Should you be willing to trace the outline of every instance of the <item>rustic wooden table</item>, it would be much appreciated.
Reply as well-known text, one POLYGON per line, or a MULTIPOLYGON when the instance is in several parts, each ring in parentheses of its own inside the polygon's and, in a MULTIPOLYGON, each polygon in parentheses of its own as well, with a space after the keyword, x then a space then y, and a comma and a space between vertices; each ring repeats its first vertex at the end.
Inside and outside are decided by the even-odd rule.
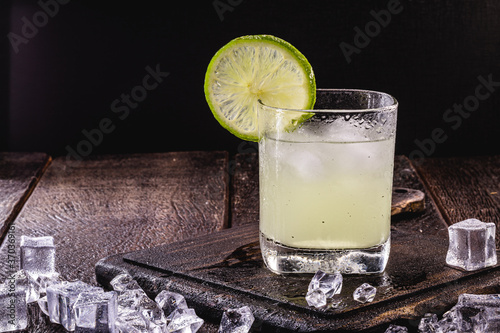
MULTIPOLYGON (((57 158, 53 160, 44 153, 0 153, 0 232, 2 243, 0 250, 0 280, 5 279, 13 270, 7 258, 5 239, 10 232, 18 241, 21 235, 37 236, 50 235, 54 237, 57 248, 56 267, 64 279, 79 279, 92 284, 107 283, 106 277, 96 277, 95 265, 103 258, 113 258, 111 264, 122 254, 160 246, 194 238, 213 237, 224 229, 245 230, 258 222, 258 162, 255 154, 242 154, 231 157, 225 152, 173 152, 159 154, 102 156, 82 161, 76 161, 57 158)), ((427 158, 417 166, 402 156, 397 156, 395 170, 395 185, 418 189, 426 193, 426 209, 423 213, 393 216, 392 234, 408 243, 414 239, 447 239, 446 226, 470 218, 497 223, 497 249, 500 239, 500 156, 490 156, 463 158, 427 158)), ((460 292, 500 292, 500 274, 494 270, 471 276, 450 268, 440 272, 428 272, 416 282, 412 281, 399 290, 392 291, 395 300, 373 307, 365 321, 379 329, 386 328, 389 322, 414 322, 410 330, 415 330, 416 315, 425 311, 443 311, 460 292), (438 286, 440 281, 455 281, 446 285, 446 297, 440 300, 430 294, 433 284, 438 286), (413 295, 410 301, 407 294, 413 295)), ((27 332, 64 332, 61 326, 53 324, 34 306, 29 306, 30 322, 27 332)), ((397 270, 405 264, 408 272, 412 272, 413 263, 393 262, 390 270, 402 275, 391 278, 405 280, 405 270, 397 270)), ((212 332, 217 331, 218 321, 209 317, 201 331, 212 332)), ((357 328, 348 315, 338 324, 341 329, 357 328)))

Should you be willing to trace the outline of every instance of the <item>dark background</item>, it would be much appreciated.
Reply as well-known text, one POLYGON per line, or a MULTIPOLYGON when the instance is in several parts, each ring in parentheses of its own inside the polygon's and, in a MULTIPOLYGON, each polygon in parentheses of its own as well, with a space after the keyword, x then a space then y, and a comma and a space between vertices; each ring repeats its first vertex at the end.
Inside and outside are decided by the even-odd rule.
POLYGON ((481 76, 500 83, 500 2, 492 0, 429 1, 423 0, 401 0, 402 12, 392 16, 389 24, 347 61, 339 45, 343 42, 355 46, 355 26, 363 30, 374 18, 372 12, 387 9, 389 1, 328 0, 306 1, 221 0, 198 2, 135 1, 131 2, 63 0, 30 1, 26 0, 2 0, 0 7, 0 30, 4 36, 0 48, 0 147, 2 151, 43 151, 55 156, 66 155, 69 148, 91 154, 177 151, 186 150, 226 150, 232 153, 251 150, 252 146, 226 132, 213 117, 206 103, 203 91, 204 73, 213 54, 231 39, 246 34, 270 34, 283 38, 295 46, 308 58, 316 74, 317 86, 323 88, 354 88, 378 90, 392 94, 400 102, 396 153, 410 155, 417 150, 433 156, 500 154, 500 86, 459 124, 443 119, 446 110, 474 95, 481 76), (121 120, 111 107, 112 102, 142 83, 147 67, 157 67, 170 74, 121 120), (43 18, 41 3, 58 7, 58 12, 45 22, 40 21, 37 33, 15 49, 8 37, 9 32, 22 36, 25 22, 43 18), (106 117, 111 120, 113 131, 102 135, 97 144, 85 145, 84 129, 92 133, 106 117), (440 127, 447 140, 431 145, 431 132, 440 127), (424 148, 418 146, 416 140, 424 143, 424 148))

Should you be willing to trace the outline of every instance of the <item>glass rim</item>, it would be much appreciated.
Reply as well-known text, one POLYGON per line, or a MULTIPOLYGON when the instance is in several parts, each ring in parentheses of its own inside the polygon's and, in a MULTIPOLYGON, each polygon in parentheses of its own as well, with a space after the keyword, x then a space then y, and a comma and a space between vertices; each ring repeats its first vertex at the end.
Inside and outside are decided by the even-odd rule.
POLYGON ((372 90, 356 89, 347 89, 325 88, 317 88, 315 92, 355 92, 369 94, 377 94, 383 96, 388 97, 393 100, 393 103, 385 106, 374 108, 348 109, 334 109, 330 108, 318 109, 301 109, 287 108, 277 107, 265 104, 259 99, 258 101, 262 107, 279 112, 290 112, 313 113, 359 113, 382 112, 391 112, 397 110, 399 104, 395 97, 389 94, 382 92, 372 90))

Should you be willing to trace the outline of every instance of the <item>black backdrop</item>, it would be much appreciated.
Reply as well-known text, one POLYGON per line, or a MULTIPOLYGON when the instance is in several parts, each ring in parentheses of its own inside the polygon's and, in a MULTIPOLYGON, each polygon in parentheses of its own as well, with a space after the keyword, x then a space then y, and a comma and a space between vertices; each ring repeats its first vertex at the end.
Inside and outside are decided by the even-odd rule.
POLYGON ((135 1, 131 2, 67 0, 3 0, 0 26, 5 36, 0 55, 1 150, 20 151, 44 151, 56 156, 73 151, 80 156, 89 154, 205 150, 250 151, 254 148, 228 133, 213 118, 204 98, 203 83, 206 68, 213 54, 232 38, 248 34, 272 34, 289 41, 307 57, 315 70, 318 88, 354 88, 378 90, 393 94, 400 102, 396 153, 415 157, 461 155, 499 154, 500 90, 500 2, 493 0, 449 0, 443 1, 411 0, 370 1, 364 0, 316 1, 210 0, 202 2, 180 1, 135 1), (156 81, 148 81, 149 91, 144 88, 143 78, 154 71, 161 72, 156 81))

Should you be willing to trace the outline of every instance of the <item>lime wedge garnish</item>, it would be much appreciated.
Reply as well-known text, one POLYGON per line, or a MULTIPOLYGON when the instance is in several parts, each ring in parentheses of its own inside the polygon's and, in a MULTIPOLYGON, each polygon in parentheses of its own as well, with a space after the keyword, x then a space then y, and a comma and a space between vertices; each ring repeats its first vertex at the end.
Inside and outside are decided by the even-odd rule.
MULTIPOLYGON (((267 105, 280 108, 299 109, 313 109, 316 97, 316 86, 314 74, 311 66, 305 57, 294 47, 289 43, 279 38, 268 35, 251 35, 237 38, 231 41, 220 49, 214 56, 209 64, 206 74, 204 87, 206 99, 215 117, 222 126, 241 139, 252 141, 259 141, 257 115, 260 100, 267 105)), ((289 124, 282 124, 287 129, 295 126, 305 118, 303 113, 297 113, 289 118, 289 124)))

